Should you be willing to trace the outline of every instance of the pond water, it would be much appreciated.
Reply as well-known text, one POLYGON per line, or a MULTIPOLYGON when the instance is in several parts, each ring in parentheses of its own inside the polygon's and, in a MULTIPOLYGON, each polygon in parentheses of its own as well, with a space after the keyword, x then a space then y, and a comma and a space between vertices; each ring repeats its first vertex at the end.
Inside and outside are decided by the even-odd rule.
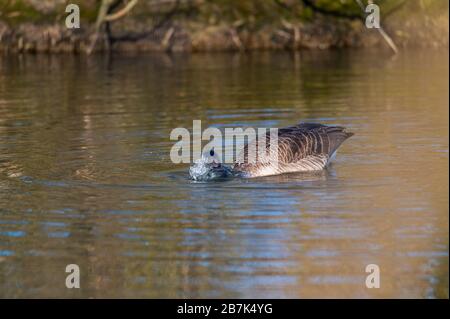
POLYGON ((26 55, 0 57, 0 297, 63 297, 212 298, 251 297, 300 298, 323 297, 381 298, 390 297, 448 298, 449 218, 449 90, 448 51, 404 51, 395 57, 380 51, 349 51, 274 53, 166 55, 54 56, 26 55), (189 181, 187 164, 172 164, 168 153, 175 142, 169 139, 171 129, 178 127, 191 128, 194 119, 201 119, 203 127, 281 127, 305 121, 342 125, 355 133, 340 149, 334 163, 328 170, 318 174, 295 174, 204 183, 189 181), (66 289, 67 264, 78 264, 81 272, 81 289, 66 289), (380 267, 381 288, 368 289, 365 283, 369 263, 380 267))

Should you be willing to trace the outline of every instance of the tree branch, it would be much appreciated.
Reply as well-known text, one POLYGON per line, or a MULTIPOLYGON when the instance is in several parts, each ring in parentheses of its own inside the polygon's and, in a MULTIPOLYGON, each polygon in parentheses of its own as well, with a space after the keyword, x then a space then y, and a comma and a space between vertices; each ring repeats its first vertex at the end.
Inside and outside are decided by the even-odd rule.
POLYGON ((126 4, 126 6, 119 11, 115 13, 106 15, 104 18, 104 21, 110 22, 120 18, 127 14, 133 7, 137 4, 138 0, 131 0, 130 2, 126 4))
POLYGON ((127 13, 137 4, 138 0, 132 0, 126 4, 124 8, 119 11, 115 13, 110 13, 113 9, 117 7, 123 0, 102 0, 97 17, 94 36, 91 44, 87 50, 88 55, 92 53, 96 43, 102 26, 104 22, 108 23, 117 19, 123 16, 127 13))
MULTIPOLYGON (((398 49, 391 37, 385 32, 381 25, 377 29, 380 34, 389 46, 393 51, 396 55, 398 53, 398 49)), ((365 8, 361 0, 355 0, 360 7, 363 12, 365 17, 365 8)), ((369 0, 369 4, 373 3, 371 2, 373 1, 369 0)))

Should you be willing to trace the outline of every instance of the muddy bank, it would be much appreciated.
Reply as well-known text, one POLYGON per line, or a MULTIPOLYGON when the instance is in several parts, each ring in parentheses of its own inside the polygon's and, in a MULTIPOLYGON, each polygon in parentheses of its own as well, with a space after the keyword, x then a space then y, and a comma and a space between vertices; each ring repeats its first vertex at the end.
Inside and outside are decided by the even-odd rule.
MULTIPOLYGON (((305 48, 310 49, 325 49, 339 47, 360 47, 387 46, 377 30, 366 28, 357 8, 337 10, 318 10, 298 1, 276 1, 261 5, 252 0, 237 2, 223 0, 215 2, 200 0, 187 1, 167 0, 160 0, 160 2, 140 2, 126 16, 102 26, 93 50, 98 52, 111 51, 205 51, 279 49, 296 50, 305 48)), ((95 31, 95 23, 99 6, 97 1, 90 0, 70 1, 80 5, 81 27, 77 29, 67 29, 65 25, 65 7, 68 1, 60 0, 47 1, 25 0, 9 0, 9 4, 0 7, 0 51, 15 52, 70 52, 77 53, 86 52, 93 42, 95 31)), ((421 1, 401 2, 383 16, 383 6, 381 6, 383 26, 399 47, 432 47, 437 48, 448 47, 448 1, 435 0, 425 7, 421 1)))
MULTIPOLYGON (((326 49, 332 47, 341 47, 371 45, 378 42, 376 34, 363 35, 366 31, 361 28, 353 30, 345 30, 345 26, 340 26, 325 22, 309 25, 275 26, 267 26, 255 31, 235 28, 227 25, 210 26, 206 25, 196 25, 190 28, 180 23, 174 22, 157 29, 148 28, 144 25, 135 25, 136 30, 125 30, 113 27, 109 36, 105 33, 100 34, 94 49, 97 53, 105 50, 120 51, 171 51, 175 52, 241 50, 270 49, 290 49, 311 48, 326 49)), ((69 30, 60 24, 52 24, 36 25, 27 23, 13 29, 5 25, 0 25, 0 51, 23 52, 84 52, 88 49, 94 38, 92 27, 84 28, 75 31, 69 30)))

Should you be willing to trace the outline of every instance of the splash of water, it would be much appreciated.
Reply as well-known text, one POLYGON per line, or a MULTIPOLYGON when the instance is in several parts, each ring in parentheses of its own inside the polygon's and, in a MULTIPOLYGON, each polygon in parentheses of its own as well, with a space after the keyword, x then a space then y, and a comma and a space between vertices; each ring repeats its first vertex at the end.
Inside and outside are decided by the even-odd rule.
POLYGON ((203 156, 200 159, 196 160, 192 166, 190 167, 189 172, 191 179, 198 181, 205 181, 221 179, 233 176, 233 173, 231 168, 222 164, 212 161, 209 157, 203 156))

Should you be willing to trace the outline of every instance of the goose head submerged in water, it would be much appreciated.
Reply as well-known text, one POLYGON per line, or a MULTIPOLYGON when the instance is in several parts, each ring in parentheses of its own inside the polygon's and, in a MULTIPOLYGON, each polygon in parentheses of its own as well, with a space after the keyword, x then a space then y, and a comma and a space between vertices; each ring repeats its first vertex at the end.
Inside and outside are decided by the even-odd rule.
POLYGON ((214 150, 214 147, 208 152, 203 153, 201 158, 195 161, 193 165, 189 168, 189 173, 192 179, 198 181, 204 181, 225 178, 229 177, 233 175, 232 169, 229 167, 221 163, 219 158, 217 154, 214 150))
MULTIPOLYGON (((235 163, 232 168, 226 166, 221 164, 213 149, 205 154, 190 167, 190 177, 195 180, 210 180, 234 176, 247 177, 254 177, 274 175, 293 172, 304 172, 319 171, 325 169, 331 161, 340 145, 354 133, 346 132, 345 127, 335 126, 330 126, 313 123, 301 123, 297 125, 279 129, 278 134, 277 157, 263 161, 248 162, 244 161, 235 163)), ((243 154, 240 158, 246 159, 250 149, 257 149, 258 143, 258 138, 244 146, 243 154)), ((266 150, 268 150, 270 143, 270 136, 268 132, 266 135, 266 150)))

